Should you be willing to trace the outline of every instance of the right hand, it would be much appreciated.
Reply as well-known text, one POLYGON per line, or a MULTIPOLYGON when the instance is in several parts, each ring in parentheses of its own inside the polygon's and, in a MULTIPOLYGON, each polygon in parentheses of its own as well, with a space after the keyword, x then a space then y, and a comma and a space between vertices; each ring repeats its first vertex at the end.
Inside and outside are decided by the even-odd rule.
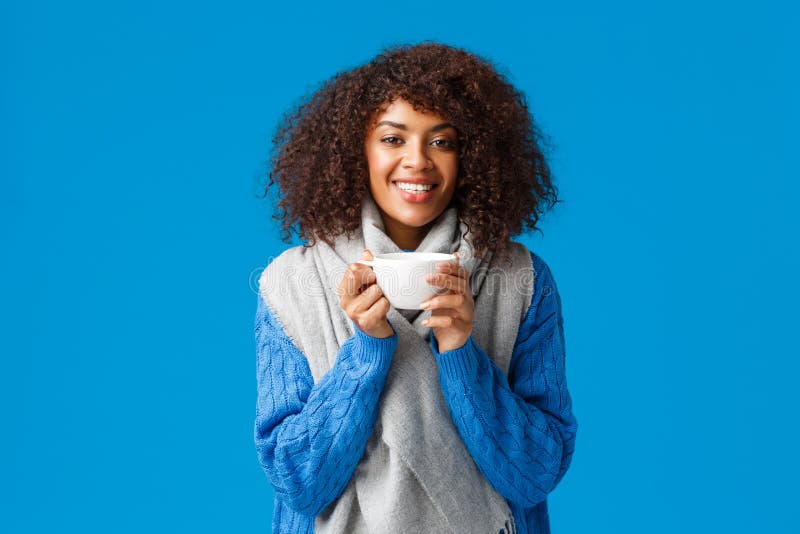
MULTIPOLYGON (((356 262, 349 265, 339 286, 338 290, 341 308, 360 330, 371 337, 380 338, 391 337, 395 333, 385 318, 391 305, 382 293, 376 282, 376 276, 371 267, 356 262)), ((366 248, 362 253, 361 260, 372 260, 373 256, 366 248)))

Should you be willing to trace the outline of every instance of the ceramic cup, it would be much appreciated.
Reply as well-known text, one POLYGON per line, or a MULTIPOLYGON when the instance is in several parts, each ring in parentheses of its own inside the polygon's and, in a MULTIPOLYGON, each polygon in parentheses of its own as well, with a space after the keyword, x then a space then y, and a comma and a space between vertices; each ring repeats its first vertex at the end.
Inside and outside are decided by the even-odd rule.
POLYGON ((402 252, 381 254, 376 255, 373 260, 359 260, 358 263, 370 266, 376 274, 377 284, 392 306, 398 309, 421 309, 420 304, 426 300, 436 295, 446 293, 445 289, 428 283, 425 279, 426 275, 437 272, 436 265, 444 261, 457 261, 457 257, 452 254, 417 252, 402 252))

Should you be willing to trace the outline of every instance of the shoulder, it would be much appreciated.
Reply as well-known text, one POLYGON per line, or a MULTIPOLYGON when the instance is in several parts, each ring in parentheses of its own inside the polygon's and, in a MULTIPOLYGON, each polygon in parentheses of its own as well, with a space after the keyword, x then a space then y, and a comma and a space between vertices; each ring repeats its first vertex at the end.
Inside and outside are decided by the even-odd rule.
POLYGON ((526 245, 510 240, 508 248, 512 264, 512 268, 529 276, 529 285, 534 297, 541 294, 547 286, 551 288, 554 283, 553 275, 549 266, 541 256, 529 249, 526 245))
POLYGON ((259 278, 258 289, 260 306, 266 311, 265 316, 269 319, 277 332, 291 340, 292 344, 301 350, 304 348, 302 342, 302 325, 307 323, 305 315, 309 310, 309 299, 325 294, 319 273, 315 266, 313 247, 296 246, 285 250, 277 256, 269 258, 259 278))
POLYGON ((534 296, 538 296, 541 297, 545 291, 551 291, 555 283, 552 272, 549 266, 542 257, 532 251, 529 251, 534 278, 534 296))
POLYGON ((507 247, 508 254, 513 266, 520 268, 530 267, 530 260, 533 254, 524 244, 514 241, 509 241, 507 247))
POLYGON ((316 271, 310 247, 296 246, 285 250, 276 257, 269 257, 259 278, 258 287, 260 296, 268 301, 281 296, 285 297, 287 292, 300 281, 314 275, 316 271))
POLYGON ((531 253, 525 245, 510 240, 506 246, 504 257, 494 255, 488 263, 482 263, 474 273, 471 282, 475 291, 479 292, 484 300, 492 300, 493 307, 501 307, 507 310, 517 310, 520 322, 524 317, 531 304, 534 293, 534 285, 535 279, 531 253), (495 299, 488 299, 486 294, 497 295, 495 299))
POLYGON ((507 250, 510 263, 503 261, 499 261, 493 262, 493 266, 515 276, 514 283, 516 288, 526 290, 529 296, 535 296, 536 290, 536 285, 541 282, 543 278, 549 278, 550 274, 549 267, 540 256, 533 252, 525 245, 521 243, 513 241, 509 241, 507 250))
POLYGON ((506 257, 502 258, 498 255, 493 256, 489 262, 482 263, 473 273, 476 277, 482 278, 485 276, 490 283, 498 284, 505 290, 512 290, 525 293, 528 298, 528 302, 533 290, 533 275, 532 254, 526 246, 514 241, 509 241, 506 247, 506 257))
POLYGON ((554 276, 550 267, 544 259, 533 251, 529 251, 533 280, 533 293, 529 308, 524 321, 526 327, 536 329, 554 318, 560 324, 563 320, 561 313, 561 302, 554 276))

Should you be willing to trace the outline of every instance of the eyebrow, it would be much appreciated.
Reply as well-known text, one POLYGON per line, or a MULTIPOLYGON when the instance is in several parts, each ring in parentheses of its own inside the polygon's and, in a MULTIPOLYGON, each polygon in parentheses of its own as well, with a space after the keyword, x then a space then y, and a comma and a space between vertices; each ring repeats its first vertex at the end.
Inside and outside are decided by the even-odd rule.
MULTIPOLYGON (((385 125, 397 128, 403 130, 408 130, 407 126, 404 124, 386 120, 379 122, 376 126, 376 128, 385 125)), ((442 130, 448 128, 455 128, 451 123, 445 122, 432 127, 429 131, 434 132, 442 130)))

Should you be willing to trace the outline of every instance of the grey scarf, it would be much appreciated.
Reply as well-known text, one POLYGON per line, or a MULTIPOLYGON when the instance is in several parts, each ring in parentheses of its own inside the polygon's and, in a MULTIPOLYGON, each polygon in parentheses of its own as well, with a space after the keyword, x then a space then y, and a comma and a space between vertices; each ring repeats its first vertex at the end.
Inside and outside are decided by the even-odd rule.
MULTIPOLYGON (((515 531, 513 518, 505 499, 495 491, 480 472, 453 424, 439 384, 437 363, 429 345, 430 329, 419 324, 429 314, 390 309, 387 317, 398 336, 398 343, 380 402, 378 421, 362 458, 342 495, 314 519, 316 533, 400 533, 421 532, 494 533, 515 531)), ((401 250, 385 233, 380 211, 368 195, 362 207, 362 226, 352 238, 339 237, 332 247, 320 241, 312 247, 291 248, 270 264, 262 278, 261 293, 292 340, 306 357, 316 384, 334 365, 340 347, 354 332, 352 322, 340 308, 337 289, 347 265, 359 259, 364 247, 376 254, 401 250)), ((506 375, 518 328, 531 302, 533 275, 529 253, 522 245, 511 243, 511 265, 475 258, 470 242, 463 237, 467 227, 459 223, 456 210, 450 207, 435 221, 417 251, 458 253, 470 274, 470 284, 476 305, 473 338, 506 375)))

